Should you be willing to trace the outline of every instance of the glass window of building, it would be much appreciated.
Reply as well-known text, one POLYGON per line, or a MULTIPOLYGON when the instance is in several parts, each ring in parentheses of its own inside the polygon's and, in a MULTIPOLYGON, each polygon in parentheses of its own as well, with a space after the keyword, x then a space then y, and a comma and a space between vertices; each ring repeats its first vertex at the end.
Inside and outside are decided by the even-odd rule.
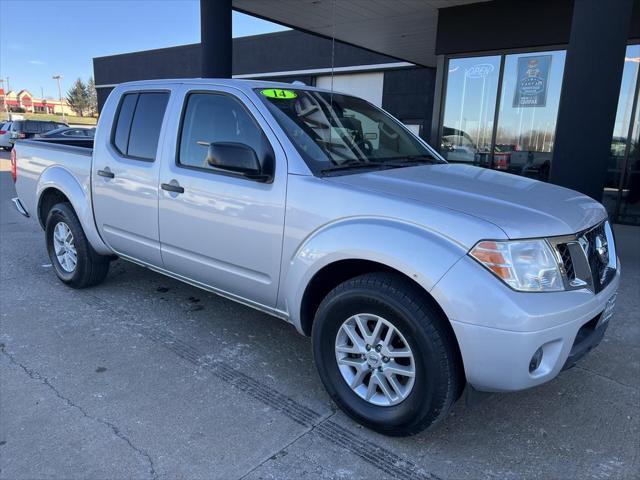
POLYGON ((449 59, 448 65, 440 150, 444 158, 451 162, 461 162, 478 165, 485 164, 491 151, 492 135, 499 78, 501 56, 491 56, 449 59))
POLYGON ((638 78, 640 67, 640 45, 628 45, 626 52, 623 73, 611 147, 611 152, 608 162, 605 188, 603 198, 603 202, 610 214, 620 223, 640 224, 640 107, 638 101, 640 82, 638 78))
POLYGON ((564 67, 565 51, 506 54, 504 66, 493 159, 491 164, 492 168, 545 181, 549 176, 564 67))

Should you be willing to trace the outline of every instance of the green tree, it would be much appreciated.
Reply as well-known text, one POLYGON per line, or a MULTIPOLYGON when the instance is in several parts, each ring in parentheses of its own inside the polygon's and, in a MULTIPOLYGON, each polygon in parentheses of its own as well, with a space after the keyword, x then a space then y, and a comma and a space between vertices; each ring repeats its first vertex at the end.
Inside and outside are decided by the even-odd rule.
POLYGON ((97 114, 98 107, 97 102, 97 92, 95 86, 95 82, 93 78, 94 77, 90 77, 87 83, 88 105, 88 109, 91 115, 97 114))
POLYGON ((79 77, 67 93, 67 101, 72 109, 80 116, 82 117, 89 107, 89 97, 87 87, 79 77))

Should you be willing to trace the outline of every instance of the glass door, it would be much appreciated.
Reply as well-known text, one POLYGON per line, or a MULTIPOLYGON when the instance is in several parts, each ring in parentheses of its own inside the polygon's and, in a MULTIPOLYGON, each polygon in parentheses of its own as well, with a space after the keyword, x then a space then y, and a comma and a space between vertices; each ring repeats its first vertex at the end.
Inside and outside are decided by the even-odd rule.
POLYGON ((441 154, 450 162, 455 162, 486 166, 491 147, 501 61, 501 56, 491 56, 449 59, 448 65, 440 150, 441 154))
POLYGON ((610 154, 608 161, 606 182, 603 198, 603 203, 616 222, 629 224, 640 225, 640 110, 638 102, 640 83, 639 77, 640 63, 640 45, 629 45, 626 50, 625 61, 610 154))

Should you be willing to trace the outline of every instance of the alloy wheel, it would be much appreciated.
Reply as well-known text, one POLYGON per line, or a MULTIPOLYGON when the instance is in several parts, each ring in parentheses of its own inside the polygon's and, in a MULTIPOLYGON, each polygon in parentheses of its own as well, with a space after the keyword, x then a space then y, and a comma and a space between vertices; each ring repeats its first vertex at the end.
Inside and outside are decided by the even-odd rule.
POLYGON ((75 270, 77 263, 77 251, 74 242, 74 237, 68 225, 64 222, 58 222, 54 228, 53 235, 53 241, 55 254, 59 264, 65 272, 70 273, 75 270))
POLYGON ((416 374, 414 357, 408 342, 402 334, 391 322, 377 315, 362 313, 350 317, 343 322, 336 336, 335 353, 339 370, 347 385, 360 397, 368 402, 378 406, 392 406, 398 404, 407 398, 412 390, 416 374))

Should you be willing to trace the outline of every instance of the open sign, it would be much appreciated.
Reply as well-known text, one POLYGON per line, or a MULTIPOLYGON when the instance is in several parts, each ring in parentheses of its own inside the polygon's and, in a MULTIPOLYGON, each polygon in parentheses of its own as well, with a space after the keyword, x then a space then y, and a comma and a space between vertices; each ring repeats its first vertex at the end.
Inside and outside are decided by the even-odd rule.
POLYGON ((491 64, 482 63, 484 64, 477 64, 470 67, 465 70, 465 74, 467 78, 484 78, 494 71, 494 66, 491 64))

